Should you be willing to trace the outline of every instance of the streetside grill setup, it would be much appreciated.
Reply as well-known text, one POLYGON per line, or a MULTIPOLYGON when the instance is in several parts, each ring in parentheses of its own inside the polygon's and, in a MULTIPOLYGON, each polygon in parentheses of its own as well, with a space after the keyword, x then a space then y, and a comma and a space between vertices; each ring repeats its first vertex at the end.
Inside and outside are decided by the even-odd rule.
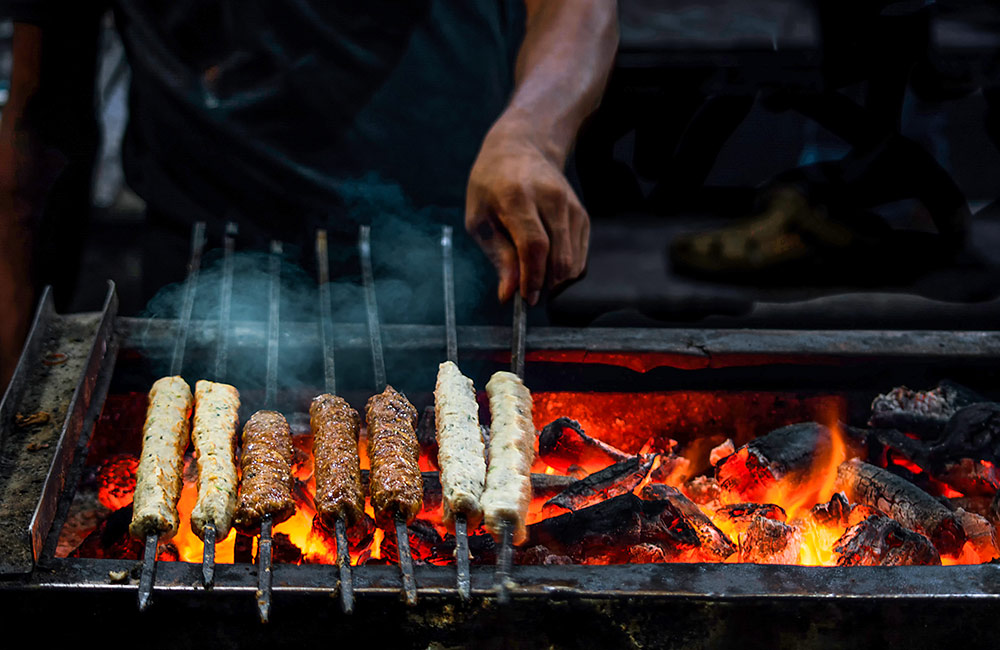
MULTIPOLYGON (((668 488, 648 479, 677 458, 671 453, 622 438, 596 440, 566 424, 557 435, 579 437, 571 471, 533 471, 531 482, 541 514, 534 510, 527 544, 514 548, 514 526, 508 524, 495 544, 457 515, 452 538, 442 533, 425 545, 420 521, 409 524, 398 512, 394 519, 394 545, 382 539, 382 556, 373 555, 371 522, 364 552, 342 516, 331 526, 329 562, 286 561, 287 540, 267 513, 261 519, 254 570, 246 541, 237 539, 233 562, 216 560, 220 543, 213 525, 206 526, 201 561, 164 561, 164 545, 154 534, 144 538, 141 554, 93 557, 57 554, 91 450, 102 445, 94 427, 112 406, 107 396, 154 381, 153 360, 174 375, 193 373, 197 358, 211 359, 196 370, 217 381, 231 380, 249 402, 266 409, 286 408, 293 433, 304 395, 341 391, 355 403, 387 385, 387 360, 403 356, 410 367, 462 358, 496 370, 508 366, 532 389, 536 405, 550 405, 541 417, 557 412, 571 419, 577 412, 567 398, 595 399, 594 412, 613 402, 639 409, 645 396, 697 391, 707 403, 720 405, 755 390, 745 404, 796 405, 790 394, 818 395, 841 406, 837 416, 855 422, 876 396, 905 381, 921 386, 935 378, 953 378, 990 396, 1000 388, 994 369, 1000 357, 1000 333, 988 331, 808 331, 526 327, 524 302, 515 299, 513 327, 457 325, 451 228, 441 233, 443 324, 383 324, 379 314, 370 230, 362 226, 358 240, 365 323, 333 321, 327 232, 316 233, 318 308, 315 323, 281 316, 282 245, 271 244, 266 319, 252 322, 233 318, 231 307, 236 230, 230 225, 223 241, 223 280, 217 315, 210 319, 194 317, 201 262, 207 243, 203 224, 193 229, 191 260, 178 319, 119 318, 113 283, 100 313, 55 314, 50 293, 44 293, 15 376, 0 406, 0 595, 36 598, 128 594, 151 612, 189 596, 233 604, 255 601, 262 621, 282 619, 282 600, 336 595, 341 611, 359 616, 365 600, 398 599, 414 612, 438 611, 453 604, 504 603, 513 611, 564 601, 622 603, 639 608, 689 600, 726 607, 753 602, 779 609, 791 602, 886 603, 902 599, 945 608, 1000 601, 1000 568, 988 563, 953 566, 793 566, 786 563, 713 563, 697 559, 665 562, 644 536, 620 553, 566 531, 595 507, 594 517, 653 526, 668 488), (279 355, 292 350, 312 350, 320 361, 313 386, 282 386, 279 355), (264 372, 246 392, 232 371, 235 355, 263 355, 264 372), (346 360, 370 355, 372 379, 336 377, 346 360), (580 561, 579 551, 610 559, 601 566, 580 561), (611 459, 589 469, 587 453, 611 459)), ((440 483, 433 462, 422 469, 425 513, 440 506, 440 483)), ((715 470, 721 476, 749 453, 765 459, 768 447, 739 442, 715 470)), ((877 436, 887 457, 908 446, 878 428, 877 436)), ((757 416, 754 405, 742 410, 780 426, 791 424, 772 411, 757 416)), ((412 402, 424 407, 430 396, 430 385, 411 391, 412 402)), ((687 552, 700 543, 681 536, 674 540, 687 552)), ((882 476, 861 468, 864 480, 878 482, 882 476)), ((426 438, 419 433, 423 463, 426 438)))

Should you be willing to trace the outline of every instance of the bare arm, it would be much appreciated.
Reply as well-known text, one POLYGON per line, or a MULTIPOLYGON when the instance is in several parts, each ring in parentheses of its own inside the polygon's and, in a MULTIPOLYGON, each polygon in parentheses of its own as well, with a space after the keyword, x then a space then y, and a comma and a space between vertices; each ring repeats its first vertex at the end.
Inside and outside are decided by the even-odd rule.
POLYGON ((547 278, 551 287, 580 275, 585 267, 589 240, 589 218, 562 172, 580 124, 597 106, 611 70, 618 40, 616 0, 526 0, 527 15, 526 34, 517 59, 515 91, 507 108, 488 133, 470 174, 466 205, 466 227, 498 269, 500 301, 506 301, 519 289, 530 304, 535 304, 547 278))

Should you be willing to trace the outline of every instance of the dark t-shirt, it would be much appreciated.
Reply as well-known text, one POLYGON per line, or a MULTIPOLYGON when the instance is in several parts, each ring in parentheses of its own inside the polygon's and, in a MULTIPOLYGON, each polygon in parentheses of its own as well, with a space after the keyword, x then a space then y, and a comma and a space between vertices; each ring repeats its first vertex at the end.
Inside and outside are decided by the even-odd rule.
MULTIPOLYGON (((129 124, 123 151, 128 182, 156 213, 179 224, 238 218, 245 236, 300 239, 321 223, 336 229, 370 217, 352 208, 352 198, 390 189, 416 208, 436 206, 419 217, 459 220, 467 177, 483 136, 504 107, 513 84, 513 63, 523 27, 523 6, 518 0, 116 0, 112 4, 133 72, 129 124)), ((17 20, 56 21, 83 0, 7 0, 0 7, 17 20)))

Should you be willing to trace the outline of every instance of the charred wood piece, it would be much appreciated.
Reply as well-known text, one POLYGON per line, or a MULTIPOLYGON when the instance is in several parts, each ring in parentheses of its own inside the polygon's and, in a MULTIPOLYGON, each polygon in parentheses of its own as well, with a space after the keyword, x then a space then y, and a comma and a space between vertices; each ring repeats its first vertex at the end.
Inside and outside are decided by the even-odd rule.
POLYGON ((719 463, 716 468, 716 476, 723 491, 725 501, 764 501, 769 489, 780 482, 793 486, 809 478, 810 472, 818 459, 828 458, 833 451, 833 434, 829 428, 814 422, 807 422, 782 427, 745 445, 719 463))
POLYGON ((650 476, 652 481, 673 486, 679 486, 689 479, 691 474, 691 463, 687 458, 678 455, 672 454, 668 454, 660 455, 660 464, 654 468, 650 476))
POLYGON ((898 521, 880 514, 873 514, 847 529, 834 547, 838 566, 891 566, 914 565, 939 565, 941 561, 938 551, 930 541, 923 535, 903 527, 898 521))
POLYGON ((640 495, 644 500, 661 501, 669 501, 683 516, 699 538, 702 554, 719 561, 725 560, 737 550, 736 546, 712 521, 698 506, 677 489, 666 485, 658 484, 651 484, 644 487, 640 495))
POLYGON ((709 506, 715 510, 722 496, 722 490, 717 480, 713 477, 701 476, 697 476, 685 483, 684 488, 684 493, 695 503, 702 506, 709 506))
POLYGON ((709 461, 711 466, 715 467, 723 460, 734 453, 735 453, 736 449, 732 439, 728 438, 722 443, 710 450, 709 461))
POLYGON ((946 380, 939 383, 937 387, 928 391, 913 391, 904 386, 898 387, 883 395, 878 395, 873 401, 869 424, 874 427, 896 429, 916 434, 922 438, 935 438, 941 434, 950 418, 960 409, 972 404, 985 401, 983 397, 971 390, 953 382, 946 380))
POLYGON ((421 455, 428 460, 432 467, 439 468, 438 461, 438 446, 436 434, 436 422, 435 409, 433 405, 428 405, 424 410, 420 417, 416 431, 418 443, 421 450, 421 455))
POLYGON ((1000 464, 1000 403, 984 402, 965 407, 955 413, 948 421, 942 436, 929 445, 930 456, 950 460, 969 458, 988 461, 994 464, 1000 464))
POLYGON ((819 524, 831 526, 846 526, 852 512, 852 508, 846 495, 842 492, 836 492, 828 502, 815 505, 809 512, 813 521, 819 524))
POLYGON ((528 547, 542 545, 557 555, 567 555, 578 561, 586 560, 599 563, 620 563, 629 561, 629 548, 639 544, 648 543, 661 547, 669 557, 678 557, 698 549, 700 542, 698 535, 679 510, 668 501, 646 501, 632 494, 625 494, 583 509, 538 522, 528 527, 528 547))
POLYGON ((775 521, 784 522, 787 520, 787 515, 783 508, 775 504, 767 504, 748 502, 725 505, 719 508, 716 513, 734 522, 744 522, 748 523, 753 519, 759 517, 771 519, 775 521))
POLYGON ((994 524, 998 522, 996 513, 993 511, 992 504, 994 500, 994 496, 965 496, 946 499, 943 502, 948 508, 954 511, 960 508, 968 512, 982 516, 994 524))
POLYGON ((568 473, 579 467, 605 467, 630 459, 632 455, 621 451, 612 446, 586 434, 579 423, 566 417, 560 417, 544 427, 539 436, 539 457, 548 465, 559 471, 568 473))
POLYGON ((579 480, 545 503, 543 507, 549 509, 560 508, 572 511, 578 510, 619 495, 631 492, 648 476, 656 458, 654 454, 645 454, 622 461, 579 480))
POLYGON ((802 543, 802 534, 797 528, 781 521, 762 516, 755 516, 743 532, 738 535, 740 562, 763 564, 796 564, 802 543))
POLYGON ((964 552, 972 553, 974 561, 981 563, 989 562, 1000 556, 1000 546, 995 527, 983 516, 959 508, 955 514, 965 534, 967 541, 964 548, 964 552))
POLYGON ((965 540, 965 536, 953 513, 933 497, 911 483, 881 468, 854 459, 842 463, 838 469, 838 487, 853 501, 876 508, 895 519, 904 527, 927 536, 931 539, 942 554, 952 555, 960 551, 965 540))
POLYGON ((142 560, 144 549, 143 540, 132 538, 129 534, 128 529, 132 516, 132 505, 128 504, 112 513, 103 521, 68 555, 72 558, 89 558, 106 559, 117 558, 131 560, 142 560))

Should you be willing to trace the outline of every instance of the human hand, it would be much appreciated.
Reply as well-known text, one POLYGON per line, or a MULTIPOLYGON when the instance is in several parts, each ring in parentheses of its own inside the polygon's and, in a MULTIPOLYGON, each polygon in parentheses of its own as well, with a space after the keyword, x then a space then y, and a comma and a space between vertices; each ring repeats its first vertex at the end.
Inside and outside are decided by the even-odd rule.
POLYGON ((562 171, 563 162, 555 155, 545 152, 528 130, 501 121, 497 122, 486 137, 470 173, 466 201, 465 225, 468 232, 483 250, 496 268, 499 277, 498 298, 505 303, 519 289, 529 304, 536 304, 543 286, 555 287, 582 274, 586 264, 590 230, 589 218, 562 171))

